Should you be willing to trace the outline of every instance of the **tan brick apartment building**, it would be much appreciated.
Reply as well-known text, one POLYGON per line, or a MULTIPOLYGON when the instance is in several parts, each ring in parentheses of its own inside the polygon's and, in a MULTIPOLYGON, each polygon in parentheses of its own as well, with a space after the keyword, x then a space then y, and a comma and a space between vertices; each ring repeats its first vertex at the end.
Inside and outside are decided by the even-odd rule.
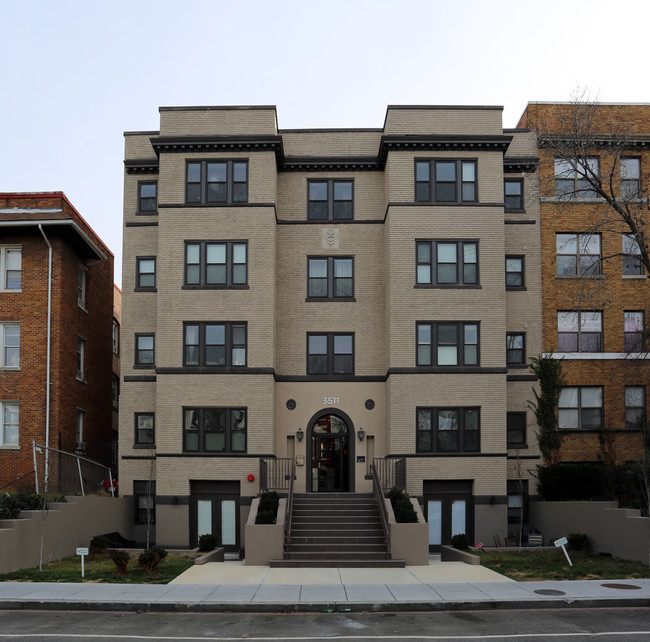
POLYGON ((537 153, 534 133, 502 129, 500 107, 389 107, 382 129, 278 130, 275 107, 160 107, 160 130, 125 134, 124 240, 120 470, 121 493, 137 496, 136 522, 145 522, 147 484, 155 485, 155 538, 161 546, 195 546, 198 534, 212 531, 230 549, 244 547, 243 528, 252 498, 259 492, 260 460, 286 459, 297 463, 296 491, 370 492, 369 467, 374 458, 406 461, 406 491, 421 499, 430 524, 430 544, 435 547, 463 530, 472 541, 507 535, 508 493, 518 475, 526 484, 540 459, 527 406, 532 384, 526 358, 541 351, 539 207, 536 182, 537 153))
MULTIPOLYGON (((0 360, 0 488, 13 489, 34 484, 33 441, 109 463, 111 446, 117 439, 111 420, 111 328, 113 293, 113 256, 61 191, 42 193, 0 193, 0 335, 2 342, 0 360), (48 325, 51 329, 49 368, 50 393, 48 422, 47 384, 48 380, 48 325), (47 293, 51 253, 51 291, 47 293), (50 300, 51 320, 48 324, 48 295, 50 300)), ((57 470, 51 471, 51 489, 56 490, 57 470)))
MULTIPOLYGON (((580 182, 579 172, 559 158, 558 149, 571 150, 571 144, 542 144, 539 150, 541 194, 543 349, 562 360, 566 380, 559 406, 559 425, 563 440, 557 461, 623 463, 640 457, 642 445, 640 428, 645 422, 650 365, 647 350, 647 331, 650 288, 646 272, 637 257, 639 249, 610 207, 590 189, 580 182)), ((607 186, 611 176, 613 196, 621 202, 629 201, 632 212, 642 203, 650 161, 650 105, 602 104, 596 106, 550 103, 529 103, 518 125, 569 141, 573 132, 584 132, 579 138, 586 144, 581 153, 607 186)))

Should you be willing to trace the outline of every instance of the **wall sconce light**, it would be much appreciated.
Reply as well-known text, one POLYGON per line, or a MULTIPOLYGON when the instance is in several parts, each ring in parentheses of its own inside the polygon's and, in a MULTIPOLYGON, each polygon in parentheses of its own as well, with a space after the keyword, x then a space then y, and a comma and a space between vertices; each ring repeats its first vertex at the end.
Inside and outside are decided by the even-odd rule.
POLYGON ((298 442, 302 442, 304 438, 304 431, 300 427, 296 433, 296 437, 298 442))
POLYGON ((357 433, 358 438, 361 443, 365 438, 365 431, 362 429, 364 428, 360 428, 357 433))

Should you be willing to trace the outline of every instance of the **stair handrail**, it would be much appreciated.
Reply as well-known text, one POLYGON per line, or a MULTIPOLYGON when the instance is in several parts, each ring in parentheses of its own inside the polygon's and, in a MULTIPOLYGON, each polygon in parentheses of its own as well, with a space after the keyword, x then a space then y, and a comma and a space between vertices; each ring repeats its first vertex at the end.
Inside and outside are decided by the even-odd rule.
POLYGON ((382 523, 386 543, 387 559, 392 559, 390 540, 390 530, 388 522, 388 513, 386 508, 383 490, 380 482, 378 473, 375 464, 371 464, 373 480, 373 493, 378 505, 382 523))
POLYGON ((291 530, 293 506, 293 502, 295 471, 295 461, 291 467, 288 496, 285 512, 285 551, 289 550, 291 538, 291 530))

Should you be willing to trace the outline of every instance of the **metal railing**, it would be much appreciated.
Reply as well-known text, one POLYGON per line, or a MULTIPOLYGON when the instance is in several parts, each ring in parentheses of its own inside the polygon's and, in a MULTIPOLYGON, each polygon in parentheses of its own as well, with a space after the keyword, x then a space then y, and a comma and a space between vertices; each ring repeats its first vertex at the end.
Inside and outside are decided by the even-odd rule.
POLYGON ((289 484, 289 489, 285 514, 285 544, 284 548, 285 552, 288 552, 290 544, 291 538, 292 514, 293 510, 293 497, 295 473, 295 463, 293 463, 291 470, 289 484))
MULTIPOLYGON (((384 495, 380 481, 376 465, 373 463, 372 467, 373 487, 373 493, 378 505, 380 513, 386 544, 387 558, 392 559, 391 554, 390 531, 388 520, 388 515, 385 502, 384 495)), ((374 462, 378 461, 376 458, 374 462)))
POLYGON ((289 490, 289 486, 295 476, 295 465, 292 458, 260 458, 260 491, 270 490, 281 491, 289 490))
POLYGON ((381 489, 386 492, 393 488, 397 488, 401 490, 406 490, 406 459, 380 458, 373 458, 373 466, 376 472, 381 489))

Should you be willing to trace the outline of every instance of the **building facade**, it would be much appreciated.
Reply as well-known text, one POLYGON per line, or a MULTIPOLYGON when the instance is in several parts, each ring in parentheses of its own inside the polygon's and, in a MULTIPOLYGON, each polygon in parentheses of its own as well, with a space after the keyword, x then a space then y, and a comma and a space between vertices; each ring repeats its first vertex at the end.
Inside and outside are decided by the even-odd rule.
POLYGON ((529 103, 518 125, 539 132, 542 266, 543 351, 562 361, 565 383, 559 402, 558 416, 561 442, 555 461, 620 464, 637 459, 642 455, 650 365, 647 340, 650 290, 646 271, 640 260, 640 248, 625 217, 639 230, 641 243, 647 236, 647 168, 650 163, 650 105, 618 104, 529 103), (588 167, 604 188, 601 195, 582 176, 588 167), (614 210, 619 205, 622 215, 614 210))
MULTIPOLYGON (((111 328, 113 293, 113 255, 91 229, 61 191, 44 193, 0 193, 0 335, 2 342, 0 361, 0 487, 9 490, 34 487, 34 456, 32 442, 83 455, 109 465, 111 443, 115 438, 111 416, 111 328)), ((50 490, 57 490, 57 471, 53 463, 50 478, 50 490)))
POLYGON ((420 499, 430 526, 430 545, 435 548, 462 531, 473 541, 508 534, 508 516, 521 510, 514 496, 531 480, 539 455, 527 403, 534 382, 526 363, 541 351, 541 287, 536 138, 529 130, 503 130, 500 107, 389 107, 382 129, 278 130, 275 107, 160 107, 160 131, 125 133, 124 238, 120 471, 121 493, 136 496, 136 538, 153 528, 158 545, 195 546, 199 534, 212 531, 227 548, 244 548, 243 530, 251 500, 259 491, 260 460, 296 462, 296 492, 371 492, 370 464, 405 461, 407 491, 420 499))

